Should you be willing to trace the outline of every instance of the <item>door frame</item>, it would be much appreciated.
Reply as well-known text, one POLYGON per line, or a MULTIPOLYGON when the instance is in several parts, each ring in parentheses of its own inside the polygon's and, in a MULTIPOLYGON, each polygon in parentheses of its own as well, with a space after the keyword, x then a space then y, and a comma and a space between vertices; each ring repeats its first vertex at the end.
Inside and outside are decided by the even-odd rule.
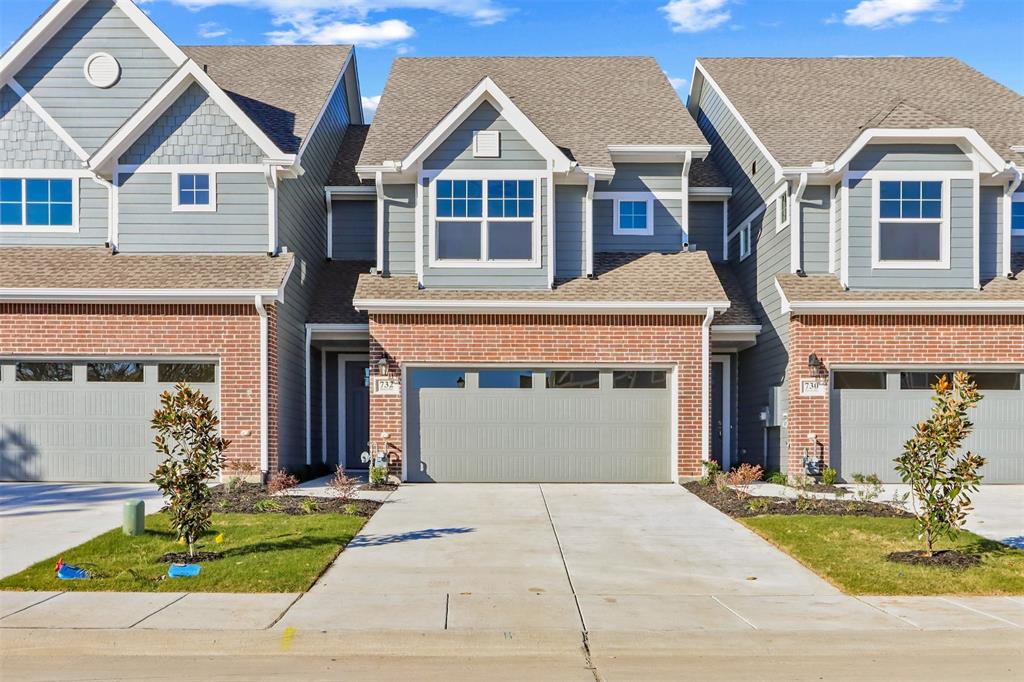
POLYGON ((346 392, 346 366, 348 362, 369 362, 369 354, 351 353, 337 353, 337 371, 338 375, 337 386, 338 395, 337 412, 338 421, 337 428, 338 434, 337 463, 345 469, 345 449, 347 437, 347 415, 346 392))
POLYGON ((722 471, 729 471, 731 464, 732 430, 731 418, 732 414, 732 398, 731 394, 732 382, 731 370, 732 356, 725 354, 711 354, 711 363, 719 363, 723 365, 722 374, 722 406, 723 424, 722 447, 722 471))

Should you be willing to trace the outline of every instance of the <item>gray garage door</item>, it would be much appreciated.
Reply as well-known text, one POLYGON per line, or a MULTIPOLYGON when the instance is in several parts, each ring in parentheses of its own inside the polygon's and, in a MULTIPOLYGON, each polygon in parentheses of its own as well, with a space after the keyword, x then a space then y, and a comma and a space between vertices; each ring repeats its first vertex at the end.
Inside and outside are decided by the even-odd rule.
POLYGON ((485 369, 417 369, 410 371, 407 411, 410 449, 406 475, 410 481, 522 482, 658 482, 671 480, 671 394, 669 376, 664 369, 631 370, 493 368, 485 369))
POLYGON ((216 401, 218 397, 217 368, 215 362, 143 361, 98 358, 90 360, 0 360, 0 480, 122 482, 147 481, 160 461, 152 445, 154 433, 149 424, 154 410, 159 406, 159 394, 179 380, 186 380, 216 401))
MULTIPOLYGON (((930 387, 940 370, 924 371, 915 369, 906 371, 838 371, 834 373, 831 400, 832 458, 841 474, 848 480, 853 473, 877 474, 886 482, 901 482, 892 461, 902 450, 903 445, 913 434, 913 426, 929 417, 932 404, 930 387)), ((985 483, 1024 483, 1024 395, 1021 372, 977 371, 975 377, 984 398, 970 414, 976 429, 965 445, 986 458, 987 463, 982 471, 985 483)))

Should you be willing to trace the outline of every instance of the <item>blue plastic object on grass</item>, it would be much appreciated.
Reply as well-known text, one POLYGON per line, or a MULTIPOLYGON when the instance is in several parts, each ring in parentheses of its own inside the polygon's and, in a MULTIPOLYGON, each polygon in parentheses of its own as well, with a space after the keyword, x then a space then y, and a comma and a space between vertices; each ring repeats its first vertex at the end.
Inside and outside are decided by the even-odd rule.
POLYGON ((201 568, 200 564, 172 564, 168 569, 168 576, 172 578, 194 577, 199 575, 201 568))
POLYGON ((90 579, 90 574, 86 570, 73 565, 65 564, 62 557, 58 562, 55 568, 55 573, 58 578, 64 580, 90 579))

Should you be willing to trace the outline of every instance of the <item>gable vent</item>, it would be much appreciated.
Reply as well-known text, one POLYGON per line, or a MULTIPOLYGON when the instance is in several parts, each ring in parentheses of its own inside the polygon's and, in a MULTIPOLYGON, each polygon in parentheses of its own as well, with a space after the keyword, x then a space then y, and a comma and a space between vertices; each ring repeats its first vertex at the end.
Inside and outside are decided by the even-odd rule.
POLYGON ((479 158, 495 158, 500 156, 500 135, 499 131, 474 131, 473 144, 473 156, 479 158))
POLYGON ((109 88, 117 83, 121 74, 121 67, 117 60, 108 53, 98 52, 87 58, 84 64, 84 75, 88 82, 97 88, 109 88))

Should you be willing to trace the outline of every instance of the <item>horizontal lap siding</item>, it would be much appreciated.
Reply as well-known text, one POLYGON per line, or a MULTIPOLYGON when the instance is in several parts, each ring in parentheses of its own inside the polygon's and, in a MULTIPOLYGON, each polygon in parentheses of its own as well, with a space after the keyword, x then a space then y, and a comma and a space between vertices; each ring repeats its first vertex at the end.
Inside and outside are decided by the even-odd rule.
POLYGON ((723 215, 725 202, 690 201, 689 206, 689 223, 688 236, 690 249, 708 252, 709 258, 714 262, 722 261, 724 256, 723 251, 723 215))
POLYGON ((268 189, 262 173, 216 173, 216 212, 171 211, 172 175, 161 173, 135 173, 121 176, 119 195, 118 248, 124 252, 232 252, 241 253, 266 252, 268 248, 268 189))
POLYGON ((108 238, 108 189, 89 178, 80 178, 75 180, 79 188, 79 202, 78 209, 79 229, 77 233, 60 233, 32 232, 20 233, 0 232, 0 246, 95 246, 105 244, 108 238))
POLYGON ((514 168, 518 170, 542 170, 547 168, 547 163, 516 129, 509 124, 491 104, 484 102, 467 117, 424 161, 423 169, 454 169, 499 170, 514 168), (472 149, 473 133, 480 130, 498 131, 500 136, 500 156, 496 158, 474 158, 472 149))
POLYGON ((55 120, 89 153, 96 151, 175 71, 174 63, 110 0, 90 0, 18 73, 16 78, 55 120), (83 66, 86 59, 99 50, 114 56, 121 65, 121 78, 114 86, 105 89, 97 88, 86 81, 83 74, 83 66))
POLYGON ((585 187, 572 185, 556 185, 555 196, 556 277, 561 278, 579 277, 585 275, 584 248, 585 235, 584 230, 584 206, 586 191, 585 187))
POLYGON ((332 258, 336 260, 355 260, 374 261, 376 257, 376 215, 377 205, 375 200, 346 200, 332 200, 332 258))
POLYGON ((802 255, 803 269, 809 273, 828 273, 829 257, 829 225, 832 208, 830 200, 830 188, 826 186, 808 186, 800 203, 801 217, 802 255))
POLYGON ((46 168, 77 169, 81 167, 81 160, 26 103, 7 86, 3 84, 0 88, 0 168, 6 169, 27 168, 42 169, 46 168))
POLYGON ((850 171, 906 171, 910 173, 923 170, 936 171, 972 171, 972 163, 955 144, 870 144, 858 153, 850 162, 850 171))
POLYGON ((980 274, 982 283, 1003 274, 1002 256, 1003 252, 1002 206, 1004 193, 1002 187, 981 187, 980 194, 980 209, 979 213, 980 223, 980 274))
POLYGON ((415 226, 416 192, 415 185, 389 185, 385 184, 383 188, 384 227, 385 231, 384 254, 385 272, 389 274, 415 274, 415 226))

